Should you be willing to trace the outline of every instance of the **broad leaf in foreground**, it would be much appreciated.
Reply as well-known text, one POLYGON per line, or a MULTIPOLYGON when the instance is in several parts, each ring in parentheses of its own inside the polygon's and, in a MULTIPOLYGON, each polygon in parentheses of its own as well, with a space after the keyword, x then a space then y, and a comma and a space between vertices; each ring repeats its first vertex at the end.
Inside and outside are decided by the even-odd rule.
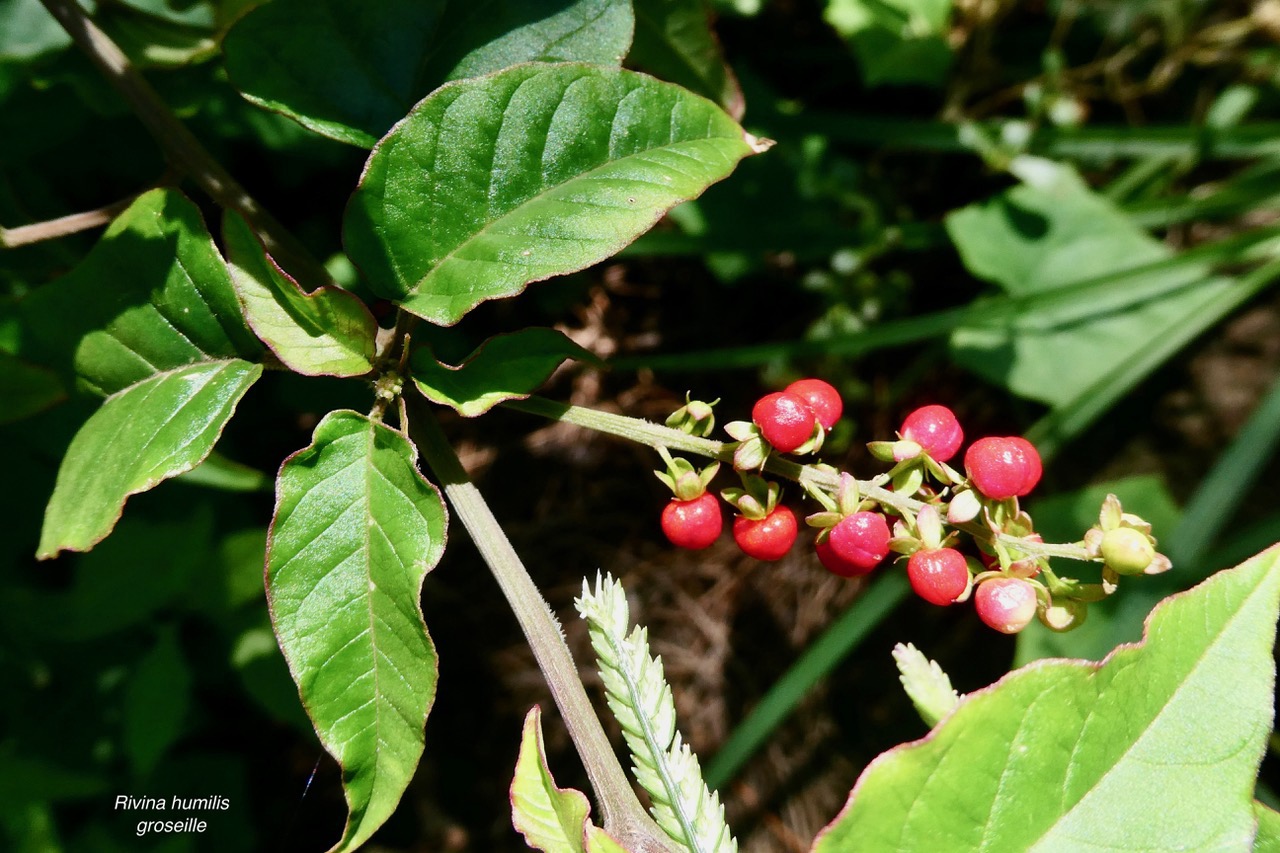
POLYGON ((617 66, 628 51, 634 26, 631 3, 614 0, 365 0, 357 4, 324 0, 277 0, 258 6, 232 27, 223 43, 230 78, 250 101, 285 114, 317 133, 368 149, 422 97, 447 81, 491 73, 517 63, 532 61, 578 61, 617 66))
POLYGON ((1164 602, 1151 615, 1143 644, 1121 647, 1100 664, 1066 660, 1044 660, 1011 673, 992 687, 969 695, 927 738, 881 754, 864 772, 841 815, 816 839, 815 853, 855 850, 1249 850, 1256 831, 1253 797, 1255 777, 1272 725, 1275 671, 1272 655, 1280 597, 1280 549, 1279 545, 1164 602))
POLYGON ((748 135, 716 105, 681 88, 637 73, 575 64, 552 65, 532 63, 485 77, 449 83, 424 100, 376 146, 346 213, 343 233, 350 258, 363 270, 372 290, 431 322, 450 326, 483 301, 514 295, 530 283, 578 270, 611 256, 648 229, 673 205, 694 197, 730 173, 739 160, 768 146, 748 135))
POLYGON ((195 206, 177 191, 161 189, 143 194, 114 221, 85 260, 67 276, 36 291, 21 304, 31 336, 24 344, 29 353, 60 370, 82 388, 107 397, 102 407, 81 427, 64 458, 44 522, 38 557, 52 557, 61 549, 88 550, 111 531, 128 497, 195 467, 211 451, 241 397, 260 374, 260 345, 246 328, 226 268, 195 206))
POLYGON ((350 812, 343 838, 332 850, 355 850, 392 814, 413 774, 423 750, 425 720, 436 690, 437 659, 418 604, 424 576, 438 561, 445 543, 446 511, 438 490, 417 472, 415 448, 402 434, 352 411, 331 412, 316 428, 312 444, 287 459, 278 478, 276 511, 270 533, 266 571, 271 617, 282 651, 322 744, 343 768, 343 784, 350 812))
POLYGON ((60 549, 86 551, 108 534, 120 517, 127 497, 150 489, 166 479, 193 469, 207 456, 244 393, 262 373, 262 366, 236 360, 193 365, 164 372, 109 397, 76 434, 61 464, 55 488, 47 509, 38 554, 42 558, 55 556, 60 549))
POLYGON ((331 285, 323 286, 308 295, 270 258, 246 221, 236 213, 228 211, 223 218, 223 233, 232 281, 243 305, 247 322, 283 363, 293 371, 306 375, 359 376, 372 370, 377 326, 372 314, 354 293, 331 285))
POLYGON ((535 706, 528 712, 524 723, 519 754, 510 790, 513 824, 524 837, 530 848, 548 853, 581 853, 584 849, 584 831, 590 806, 584 794, 574 789, 563 789, 556 786, 546 762, 539 706, 535 706))
POLYGON ((465 417, 477 417, 505 400, 524 399, 545 382, 559 365, 569 358, 596 360, 594 355, 576 344, 562 333, 553 329, 534 327, 490 338, 456 368, 436 361, 427 349, 416 352, 412 364, 414 381, 425 396, 434 402, 451 407, 465 417))

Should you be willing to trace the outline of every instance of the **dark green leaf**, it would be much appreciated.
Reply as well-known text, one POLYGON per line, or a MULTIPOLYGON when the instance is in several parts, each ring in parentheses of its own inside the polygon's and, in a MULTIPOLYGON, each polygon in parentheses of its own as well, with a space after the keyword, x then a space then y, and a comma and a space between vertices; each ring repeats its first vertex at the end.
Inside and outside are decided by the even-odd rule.
POLYGON ((841 35, 852 43, 863 69, 864 78, 869 87, 884 83, 937 85, 943 82, 951 62, 951 51, 946 39, 951 7, 951 0, 828 0, 824 18, 841 35))
POLYGON ((26 418, 51 406, 64 399, 66 395, 58 376, 49 370, 26 362, 0 351, 0 423, 9 423, 26 418))
POLYGON ((433 402, 450 406, 465 417, 476 417, 504 400, 523 399, 543 384, 563 361, 571 358, 595 361, 594 355, 577 345, 558 330, 543 328, 528 328, 511 334, 497 336, 486 341, 459 366, 452 367, 436 361, 428 350, 418 350, 412 361, 413 377, 421 392, 433 402))
POLYGON ((323 286, 308 295, 271 259, 245 220, 233 212, 224 214, 223 233, 232 280, 243 305, 247 322, 283 363, 293 371, 306 375, 359 376, 371 371, 375 348, 376 322, 363 303, 354 294, 335 286, 323 286))
POLYGON ((927 738, 884 753, 865 770, 841 815, 817 840, 814 853, 859 849, 904 851, 1029 850, 1248 850, 1256 830, 1253 799, 1255 777, 1271 727, 1275 667, 1272 655, 1280 597, 1280 546, 1162 603, 1152 615, 1144 644, 1120 648, 1099 665, 1081 661, 1048 661, 1016 671, 988 689, 972 693, 927 738))
POLYGON ((73 582, 68 590, 55 592, 21 586, 0 589, 0 597, 12 607, 11 623, 27 637, 62 643, 92 641, 145 622, 162 609, 173 604, 187 588, 191 577, 202 577, 217 569, 207 561, 212 548, 212 517, 206 512, 195 512, 178 522, 158 523, 138 518, 124 519, 113 536, 75 562, 73 582))
POLYGON ((368 149, 421 98, 448 81, 490 73, 517 63, 532 61, 579 61, 618 66, 630 45, 634 23, 630 3, 607 0, 372 0, 347 4, 332 0, 275 0, 252 11, 229 31, 223 43, 228 71, 238 87, 251 101, 286 114, 318 133, 368 149))
POLYGON ((704 0, 635 0, 636 33, 627 62, 667 81, 679 84, 718 103, 736 120, 740 120, 745 109, 743 94, 736 78, 724 59, 719 43, 710 27, 709 10, 704 0))
POLYGON ((418 602, 424 576, 440 558, 445 542, 446 511, 439 493, 415 468, 416 450, 402 434, 353 412, 332 412, 317 426, 311 445, 287 459, 280 472, 267 563, 268 593, 273 625, 299 692, 324 746, 343 768, 345 791, 350 812, 343 838, 333 851, 355 849, 392 814, 413 774, 423 749, 423 726, 436 689, 437 659, 418 602))
POLYGON ((290 726, 296 731, 309 737, 313 731, 312 723, 298 701, 298 693, 278 644, 264 613, 263 624, 246 630, 235 640, 230 662, 238 674, 242 687, 253 700, 273 719, 290 726))
POLYGON ((7 803, 30 801, 51 801, 82 798, 101 794, 108 789, 109 783, 105 775, 74 769, 64 768, 42 757, 30 757, 18 754, 12 741, 0 742, 0 799, 7 803))
POLYGON ((349 254, 366 275, 373 290, 432 322, 450 326, 481 302, 519 293, 528 283, 575 271, 612 255, 651 226, 674 204, 698 195, 710 184, 726 176, 742 158, 763 148, 715 105, 678 87, 635 73, 587 66, 529 64, 488 77, 451 83, 425 100, 375 148, 346 214, 344 235, 349 254))
POLYGON ((189 485, 193 485, 233 492, 268 492, 273 490, 273 481, 268 475, 256 469, 231 460, 215 451, 210 453, 199 465, 187 472, 178 476, 177 481, 189 485))
POLYGON ((148 490, 164 480, 194 468, 209 454, 242 396, 263 372, 261 366, 235 360, 192 365, 158 374, 108 398, 76 434, 60 467, 55 488, 47 508, 37 557, 53 558, 61 549, 87 551, 111 532, 129 496, 148 490))
POLYGON ((164 633, 152 651, 140 659, 127 685, 124 700, 124 721, 123 744, 136 776, 147 776, 182 733, 189 702, 192 676, 172 633, 164 633))

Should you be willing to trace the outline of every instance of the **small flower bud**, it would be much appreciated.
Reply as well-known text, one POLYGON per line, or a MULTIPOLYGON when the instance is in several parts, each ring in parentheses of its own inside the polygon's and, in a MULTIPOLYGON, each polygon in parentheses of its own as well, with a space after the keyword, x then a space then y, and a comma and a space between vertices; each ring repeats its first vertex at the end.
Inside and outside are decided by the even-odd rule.
POLYGON ((1120 575, 1133 575, 1142 574, 1152 562, 1156 554, 1149 537, 1134 528, 1119 527, 1105 532, 1100 545, 1100 552, 1106 565, 1120 575))
POLYGON ((981 511, 982 506, 978 495, 972 489, 966 489, 956 494, 952 499, 948 507, 947 519, 950 524, 962 524, 973 520, 981 511))
POLYGON ((713 407, 719 400, 708 403, 703 401, 689 399, 687 394, 685 405, 675 411, 666 421, 667 426, 698 437, 709 437, 714 429, 715 423, 713 407))
POLYGON ((1059 632, 1065 632, 1080 626, 1084 622, 1087 615, 1087 604, 1070 599, 1062 599, 1055 602, 1038 613, 1039 620, 1052 631, 1059 632))

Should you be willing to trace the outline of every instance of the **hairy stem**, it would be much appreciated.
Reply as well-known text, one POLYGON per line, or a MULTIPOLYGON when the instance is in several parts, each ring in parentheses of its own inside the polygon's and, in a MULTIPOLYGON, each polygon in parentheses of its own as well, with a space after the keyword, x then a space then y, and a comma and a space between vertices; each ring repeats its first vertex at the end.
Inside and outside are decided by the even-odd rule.
POLYGON ((577 669, 557 621, 476 486, 470 480, 435 417, 422 400, 410 396, 410 434, 444 490, 446 497, 492 572, 524 632, 586 770, 596 796, 605 830, 632 851, 669 851, 664 834, 647 815, 636 796, 581 683, 577 669))
POLYGON ((209 153, 189 130, 182 124, 118 46, 90 20, 75 0, 40 0, 43 4, 122 96, 154 137, 173 167, 190 177, 221 207, 233 210, 244 216, 263 240, 269 253, 287 269, 311 285, 327 283, 330 277, 289 232, 255 201, 209 153))

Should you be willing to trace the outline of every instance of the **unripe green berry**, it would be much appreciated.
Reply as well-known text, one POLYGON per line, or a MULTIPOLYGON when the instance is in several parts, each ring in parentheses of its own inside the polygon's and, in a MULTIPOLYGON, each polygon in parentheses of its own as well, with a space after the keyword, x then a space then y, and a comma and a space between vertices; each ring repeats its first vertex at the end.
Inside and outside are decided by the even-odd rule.
POLYGON ((1100 548, 1106 566, 1122 575, 1141 575, 1151 563, 1155 556, 1155 550, 1149 538, 1139 531, 1132 528, 1121 527, 1106 532, 1103 537, 1100 548))

